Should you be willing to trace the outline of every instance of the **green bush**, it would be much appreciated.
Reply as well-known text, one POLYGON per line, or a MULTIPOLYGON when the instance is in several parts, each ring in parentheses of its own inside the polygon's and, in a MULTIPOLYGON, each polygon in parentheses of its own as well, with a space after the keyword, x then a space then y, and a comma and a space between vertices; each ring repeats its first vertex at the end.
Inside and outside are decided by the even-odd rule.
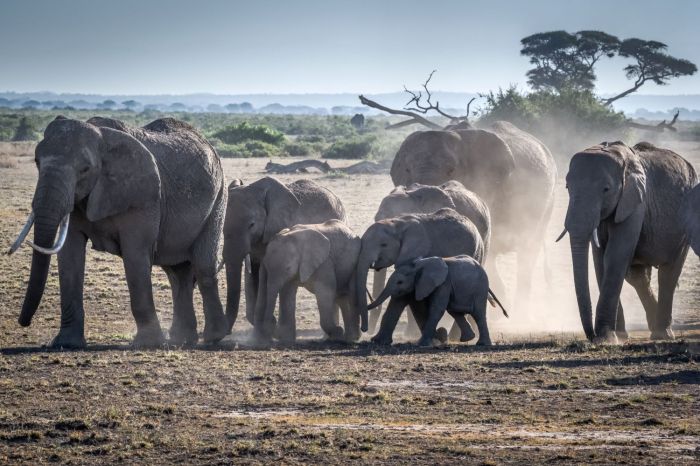
POLYGON ((371 151, 374 138, 365 137, 363 138, 355 138, 343 141, 338 141, 332 144, 323 154, 323 158, 332 159, 360 159, 367 158, 371 151))
POLYGON ((264 142, 258 141, 250 141, 245 143, 233 144, 228 144, 222 143, 215 146, 220 156, 225 157, 247 158, 254 157, 268 157, 266 158, 278 157, 286 155, 278 146, 264 142))
POLYGON ((269 144, 275 145, 279 145, 284 142, 285 138, 284 134, 265 125, 253 125, 245 121, 235 125, 225 127, 215 132, 212 136, 222 141, 226 144, 236 144, 248 141, 258 141, 269 144))
POLYGON ((284 146, 284 150, 288 155, 293 156, 307 156, 311 154, 313 150, 310 144, 294 142, 292 143, 286 143, 284 146))

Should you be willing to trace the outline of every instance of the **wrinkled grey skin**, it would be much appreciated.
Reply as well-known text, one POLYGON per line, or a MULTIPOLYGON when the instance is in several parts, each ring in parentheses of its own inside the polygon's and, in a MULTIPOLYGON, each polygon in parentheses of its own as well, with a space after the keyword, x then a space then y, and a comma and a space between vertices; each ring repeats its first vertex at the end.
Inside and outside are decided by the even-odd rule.
MULTIPOLYGON (((265 177, 249 185, 241 185, 239 181, 231 183, 228 190, 229 195, 224 228, 224 262, 226 267, 227 285, 227 299, 226 312, 229 332, 237 319, 240 300, 241 282, 241 271, 246 255, 250 255, 251 270, 246 272, 246 316, 249 323, 254 324, 255 304, 258 292, 258 272, 268 242, 280 231, 298 224, 318 224, 330 219, 346 220, 345 210, 341 202, 333 193, 310 180, 299 180, 286 185, 271 177, 265 177)), ((296 286, 283 291, 280 300, 284 303, 294 303, 296 298, 296 286)), ((284 311, 293 314, 293 309, 284 311)))
POLYGON ((696 185, 685 197, 681 209, 681 217, 690 246, 695 254, 700 257, 700 185, 696 185))
POLYGON ((438 323, 446 311, 454 318, 461 330, 461 341, 470 341, 475 335, 465 318, 465 314, 471 315, 477 323, 479 334, 477 345, 491 345, 486 316, 487 302, 490 290, 487 274, 481 265, 469 256, 462 255, 448 258, 431 257, 420 259, 396 267, 385 288, 370 307, 374 307, 391 297, 387 310, 383 318, 379 332, 372 340, 381 344, 391 344, 394 329, 405 306, 410 305, 422 331, 418 345, 431 347, 438 323))
MULTIPOLYGON (((151 282, 151 267, 158 264, 167 272, 173 291, 174 310, 170 339, 175 343, 196 344, 198 337, 192 294, 195 277, 202 295, 205 315, 204 341, 216 342, 225 336, 227 328, 218 292, 216 265, 227 195, 219 157, 207 141, 191 125, 172 119, 159 119, 142 128, 128 127, 120 121, 103 118, 93 118, 85 122, 60 117, 49 124, 36 150, 36 160, 39 176, 32 204, 36 217, 34 235, 36 245, 49 248, 53 242, 58 223, 64 215, 70 213, 70 224, 65 244, 57 255, 61 298, 61 326, 52 346, 67 348, 85 347, 84 329, 83 287, 86 241, 91 240, 93 249, 108 252, 122 257, 131 300, 131 308, 138 329, 133 343, 138 346, 154 346, 162 344, 164 339, 154 306, 151 282)), ((19 322, 24 326, 29 325, 43 294, 51 256, 34 251, 29 282, 19 322)))
POLYGON ((475 225, 467 218, 448 208, 444 208, 431 214, 410 214, 378 221, 369 227, 362 237, 362 246, 357 264, 356 276, 357 280, 356 289, 358 307, 361 312, 361 325, 363 331, 367 331, 367 298, 365 293, 368 269, 380 270, 395 264, 404 264, 417 258, 431 256, 446 257, 464 254, 469 255, 480 261, 484 258, 484 248, 483 241, 475 225))
POLYGON ((566 179, 569 196, 569 203, 565 223, 570 239, 576 294, 583 327, 588 339, 597 342, 618 342, 618 337, 626 338, 623 311, 619 300, 622 284, 625 279, 634 287, 644 307, 652 339, 673 339, 671 328, 673 296, 688 250, 688 243, 679 218, 679 207, 683 198, 697 182, 697 176, 691 164, 676 153, 642 142, 631 148, 620 142, 591 147, 573 156, 566 179), (595 228, 601 245, 592 249, 596 276, 600 290, 594 328, 588 278, 588 249, 595 228), (650 283, 652 267, 658 267, 659 293, 657 300, 650 283))
MULTIPOLYGON (((407 187, 398 186, 388 195, 383 199, 375 216, 375 221, 391 218, 410 213, 431 213, 443 208, 452 208, 472 221, 481 235, 484 245, 484 257, 487 257, 490 241, 491 231, 491 223, 489 210, 485 203, 474 193, 466 189, 460 182, 452 180, 439 186, 422 185, 415 183, 407 187)), ((374 273, 373 288, 373 296, 378 296, 385 284, 387 269, 383 269, 374 273)), ((381 312, 381 304, 369 313, 369 331, 373 332, 381 312)), ((410 313, 408 331, 417 330, 410 313)))
MULTIPOLYGON (((284 295, 283 290, 302 286, 315 295, 320 316, 321 328, 331 340, 356 341, 360 337, 359 314, 355 301, 354 278, 357 260, 361 245, 360 238, 340 220, 330 220, 322 224, 299 225, 281 231, 268 244, 259 272, 259 292, 256 305, 255 320, 256 341, 268 344, 275 330, 274 310, 278 295, 284 295), (344 328, 338 325, 338 306, 342 312, 344 328)), ((296 338, 294 305, 281 305, 277 336, 280 341, 292 344, 296 338)))
MULTIPOLYGON (((495 260, 499 255, 513 251, 517 253, 517 300, 527 299, 531 288, 532 268, 541 249, 545 247, 544 235, 554 204, 554 189, 557 172, 553 157, 545 145, 533 136, 506 122, 494 122, 488 129, 462 129, 419 131, 408 136, 396 154, 391 170, 392 179, 395 185, 409 185, 413 183, 440 185, 450 180, 457 180, 484 200, 490 210, 492 225, 491 245, 486 267, 490 272, 496 291, 504 295, 504 287, 495 267, 495 260)), ((549 268, 545 264, 545 271, 549 278, 549 268)))

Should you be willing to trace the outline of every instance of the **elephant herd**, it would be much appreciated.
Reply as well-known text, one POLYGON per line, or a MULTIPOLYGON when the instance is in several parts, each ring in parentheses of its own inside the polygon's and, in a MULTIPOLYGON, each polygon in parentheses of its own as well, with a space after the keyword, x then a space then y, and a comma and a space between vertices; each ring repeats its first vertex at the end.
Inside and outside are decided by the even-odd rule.
MULTIPOLYGON (((96 117, 85 122, 58 117, 48 125, 35 153, 39 175, 29 218, 9 252, 16 251, 34 226, 31 271, 18 323, 29 326, 44 293, 51 256, 57 253, 61 303, 61 324, 53 346, 76 349, 85 346, 83 292, 87 239, 94 249, 122 257, 136 329, 134 346, 161 346, 166 340, 156 313, 151 282, 152 265, 163 267, 171 285, 174 308, 169 343, 189 346, 200 340, 192 298, 196 286, 201 294, 204 311, 203 341, 214 344, 230 333, 238 317, 241 292, 245 292, 246 318, 254 327, 255 342, 267 345, 274 339, 292 343, 296 337, 296 293, 301 285, 316 297, 322 331, 332 340, 357 341, 363 332, 374 332, 383 302, 390 300, 373 341, 389 345, 400 314, 408 307, 422 346, 448 340, 447 330, 436 327, 446 311, 456 321, 448 336, 465 342, 477 337, 465 315, 471 316, 478 327, 478 344, 490 345, 486 315, 488 302, 505 310, 496 296, 505 290, 494 260, 501 254, 517 253, 517 301, 527 300, 532 284, 532 267, 549 242, 544 235, 553 210, 557 168, 551 153, 538 139, 504 121, 479 130, 463 124, 442 130, 418 131, 407 137, 394 158, 390 175, 396 187, 380 202, 374 222, 360 237, 347 226, 344 205, 334 193, 307 179, 285 184, 267 176, 247 185, 237 179, 226 186, 220 159, 208 141, 188 124, 171 118, 159 119, 139 129, 116 120, 96 117), (221 266, 226 268, 227 295, 225 311, 221 303, 217 277, 221 266), (373 293, 366 288, 369 269, 375 270, 373 293), (396 269, 387 282, 386 271, 391 265, 396 269), (219 253, 223 236, 223 265, 219 253)), ((643 142, 631 147, 615 141, 597 145, 573 155, 566 178, 569 200, 564 233, 570 236, 575 289, 583 330, 589 340, 612 343, 627 337, 620 295, 624 279, 634 287, 643 305, 652 339, 670 339, 673 296, 689 247, 700 255, 700 190, 694 167, 678 154, 643 142), (589 247, 600 292, 594 319, 588 281, 589 247), (651 287, 651 267, 658 267, 658 299, 651 287)))

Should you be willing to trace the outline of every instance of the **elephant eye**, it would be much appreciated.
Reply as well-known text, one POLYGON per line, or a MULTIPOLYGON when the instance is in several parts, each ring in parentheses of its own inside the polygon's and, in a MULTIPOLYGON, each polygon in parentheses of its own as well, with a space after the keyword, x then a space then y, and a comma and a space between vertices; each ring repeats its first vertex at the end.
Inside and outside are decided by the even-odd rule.
POLYGON ((387 243, 381 243, 380 246, 382 247, 386 247, 387 245, 387 243))
POLYGON ((255 222, 250 222, 249 226, 247 227, 250 229, 251 229, 255 226, 255 222))
POLYGON ((85 167, 81 168, 79 173, 82 175, 82 174, 86 174, 89 171, 90 167, 88 166, 83 166, 85 167))
POLYGON ((603 191, 605 192, 609 192, 610 190, 611 189, 607 186, 605 187, 604 187, 603 191))

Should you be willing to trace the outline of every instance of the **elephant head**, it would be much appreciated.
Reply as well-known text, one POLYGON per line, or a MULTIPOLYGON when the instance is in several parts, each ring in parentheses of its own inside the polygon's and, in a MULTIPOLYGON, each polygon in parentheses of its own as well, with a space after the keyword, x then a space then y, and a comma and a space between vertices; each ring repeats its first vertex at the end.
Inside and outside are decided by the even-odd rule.
POLYGON ((594 339, 591 302, 588 279, 588 255, 589 243, 592 239, 599 246, 598 227, 601 221, 609 219, 616 223, 624 222, 638 210, 644 202, 646 190, 646 174, 637 153, 622 142, 615 142, 611 144, 605 143, 592 147, 573 156, 566 179, 569 196, 569 202, 565 222, 565 232, 570 233, 570 239, 575 286, 580 315, 585 333, 589 339, 594 339))
POLYGON ((398 186, 387 196, 383 199, 375 216, 375 221, 391 218, 410 213, 431 213, 445 207, 457 209, 451 198, 440 187, 416 184, 413 184, 407 188, 403 186, 398 186))
POLYGON ((361 316, 361 326, 364 333, 368 328, 368 322, 366 288, 368 269, 380 270, 395 264, 401 264, 426 254, 430 248, 430 241, 426 232, 416 216, 406 215, 401 217, 378 221, 370 226, 362 237, 361 248, 357 263, 356 274, 356 297, 361 316))
POLYGON ((293 224, 293 220, 300 203, 299 199, 282 183, 272 177, 265 177, 249 185, 243 185, 237 180, 229 185, 228 200, 224 229, 224 259, 227 277, 227 314, 229 322, 229 331, 235 322, 240 301, 241 281, 241 266, 246 257, 255 248, 259 248, 268 242, 281 230, 293 224))
POLYGON ((391 176, 395 185, 408 185, 415 183, 430 185, 440 185, 450 180, 459 180, 469 189, 477 193, 489 204, 494 198, 494 183, 502 184, 503 180, 509 177, 515 167, 513 156, 505 141, 493 132, 476 129, 464 129, 451 131, 421 131, 410 134, 399 148, 391 168, 391 176))
POLYGON ((398 266, 389 279, 385 288, 375 301, 368 306, 371 309, 379 306, 387 299, 391 296, 396 297, 404 296, 413 293, 416 301, 421 301, 425 299, 438 287, 444 283, 448 275, 448 266, 442 258, 434 257, 417 259, 409 263, 398 266))
POLYGON ((76 206, 84 210, 88 220, 94 222, 119 214, 133 208, 144 207, 160 201, 160 178, 154 157, 142 143, 126 132, 66 118, 58 117, 48 125, 35 151, 35 159, 39 174, 32 202, 32 213, 11 251, 17 249, 34 223, 34 242, 30 243, 34 249, 29 281, 19 321, 22 326, 29 325, 43 295, 50 262, 50 256, 60 250, 66 237, 70 215, 76 206), (61 231, 55 245, 54 238, 60 223, 61 231))

